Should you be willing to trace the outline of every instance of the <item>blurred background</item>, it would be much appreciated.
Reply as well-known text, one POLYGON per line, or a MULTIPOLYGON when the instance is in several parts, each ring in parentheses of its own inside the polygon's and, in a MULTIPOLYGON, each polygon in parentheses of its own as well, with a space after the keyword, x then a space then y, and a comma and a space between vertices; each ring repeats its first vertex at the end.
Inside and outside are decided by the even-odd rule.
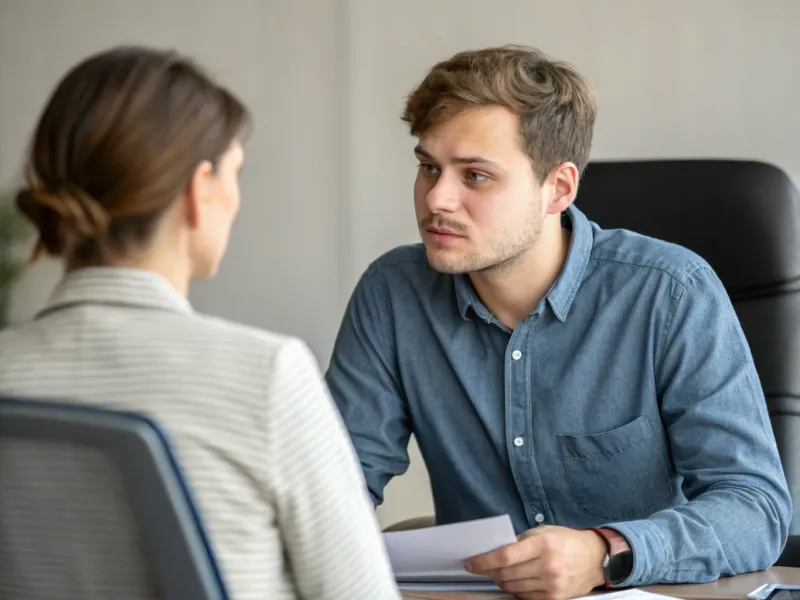
MULTIPOLYGON (((592 159, 698 157, 749 158, 775 163, 800 186, 800 34, 800 1, 787 0, 404 0, 128 0, 0 0, 0 191, 18 183, 23 156, 37 116, 63 72, 90 53, 125 42, 170 47, 194 57, 239 94, 255 114, 256 128, 247 146, 247 164, 242 175, 244 205, 219 277, 193 287, 190 299, 198 310, 304 337, 325 369, 348 296, 366 265, 389 247, 418 240, 413 212, 414 142, 399 119, 405 96, 433 63, 463 49, 510 43, 528 44, 572 63, 596 85, 599 108, 592 159)), ((379 514, 382 524, 432 512, 427 475, 414 445, 409 473, 391 482, 379 514)), ((27 318, 43 305, 61 272, 47 261, 25 269, 12 290, 10 319, 27 318)))

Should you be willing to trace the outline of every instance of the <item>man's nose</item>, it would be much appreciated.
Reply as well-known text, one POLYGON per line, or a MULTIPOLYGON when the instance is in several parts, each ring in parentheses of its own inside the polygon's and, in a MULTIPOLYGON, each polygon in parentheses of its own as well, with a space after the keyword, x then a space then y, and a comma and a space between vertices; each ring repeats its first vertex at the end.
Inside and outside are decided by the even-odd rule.
POLYGON ((426 196, 426 205, 431 213, 448 212, 453 212, 458 209, 459 201, 459 192, 457 184, 449 177, 442 174, 438 179, 435 184, 428 192, 426 196))

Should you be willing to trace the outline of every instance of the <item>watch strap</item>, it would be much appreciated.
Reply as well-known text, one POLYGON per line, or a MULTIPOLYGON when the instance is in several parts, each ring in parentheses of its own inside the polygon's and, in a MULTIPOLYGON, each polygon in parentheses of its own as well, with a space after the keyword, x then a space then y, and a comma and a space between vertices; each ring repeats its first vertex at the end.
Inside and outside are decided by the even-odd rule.
POLYGON ((604 563, 605 588, 613 588, 613 583, 610 579, 606 564, 616 555, 627 552, 632 552, 631 546, 625 537, 621 534, 613 529, 602 527, 585 527, 584 530, 589 530, 594 532, 602 538, 606 544, 607 550, 607 557, 604 563))
POLYGON ((612 529, 601 527, 588 527, 584 529, 593 531, 602 537, 606 543, 609 556, 613 556, 622 552, 627 552, 632 550, 626 538, 618 532, 612 529))

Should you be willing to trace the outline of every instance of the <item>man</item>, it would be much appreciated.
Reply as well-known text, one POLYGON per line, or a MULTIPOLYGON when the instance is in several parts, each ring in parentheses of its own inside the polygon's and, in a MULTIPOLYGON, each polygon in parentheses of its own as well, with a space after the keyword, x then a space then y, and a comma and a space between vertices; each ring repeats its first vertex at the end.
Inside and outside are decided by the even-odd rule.
POLYGON ((435 66, 409 97, 404 117, 417 141, 419 168, 414 190, 416 214, 424 244, 396 248, 371 264, 354 290, 338 337, 327 379, 349 429, 375 503, 381 503, 385 483, 408 468, 407 442, 415 434, 430 474, 439 524, 509 513, 520 538, 517 543, 467 561, 467 569, 492 577, 501 588, 522 598, 558 599, 584 594, 596 587, 703 581, 772 566, 785 544, 792 507, 755 368, 745 338, 723 287, 706 262, 686 249, 625 231, 607 231, 590 222, 573 204, 589 156, 596 111, 592 88, 570 65, 550 61, 534 49, 508 47, 462 52, 435 66))

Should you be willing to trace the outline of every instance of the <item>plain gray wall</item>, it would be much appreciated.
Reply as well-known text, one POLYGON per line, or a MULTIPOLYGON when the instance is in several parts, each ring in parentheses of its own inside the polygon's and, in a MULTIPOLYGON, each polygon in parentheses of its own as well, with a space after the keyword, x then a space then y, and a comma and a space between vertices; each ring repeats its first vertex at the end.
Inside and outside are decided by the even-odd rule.
MULTIPOLYGON (((235 227, 228 255, 216 280, 194 285, 191 298, 196 308, 256 325, 289 331, 306 338, 321 359, 329 354, 346 294, 341 255, 348 229, 345 197, 347 152, 341 141, 345 138, 343 73, 346 68, 338 50, 347 15, 336 2, 303 2, 236 0, 229 3, 201 0, 0 0, 0 182, 14 181, 30 132, 50 91, 66 69, 91 52, 120 43, 139 43, 176 48, 193 56, 238 93, 254 112, 256 128, 246 147, 247 156, 243 176, 243 208, 235 227)), ((40 306, 59 271, 53 264, 44 264, 32 269, 21 285, 12 314, 23 317, 40 306)))
MULTIPOLYGON (((431 64, 461 49, 504 43, 527 43, 574 64, 596 84, 600 109, 593 158, 670 157, 730 157, 763 159, 784 168, 796 182, 800 176, 800 121, 796 98, 800 95, 799 40, 800 4, 794 0, 605 0, 597 3, 584 0, 404 0, 230 0, 227 4, 209 0, 0 0, 0 183, 11 182, 18 174, 21 157, 35 120, 50 90, 65 69, 88 53, 124 41, 175 47, 196 57, 234 88, 252 108, 257 122, 243 175, 244 206, 219 278, 195 286, 190 297, 198 309, 259 326, 286 331, 306 338, 325 367, 344 304, 360 272, 375 256, 394 245, 417 240, 411 194, 414 172, 413 144, 399 119, 403 98, 431 64)), ((384 523, 431 511, 427 475, 414 445, 410 472, 389 484, 386 504, 378 511, 384 523)), ((60 271, 50 262, 31 268, 19 287, 13 315, 26 317, 42 305, 60 271)))

